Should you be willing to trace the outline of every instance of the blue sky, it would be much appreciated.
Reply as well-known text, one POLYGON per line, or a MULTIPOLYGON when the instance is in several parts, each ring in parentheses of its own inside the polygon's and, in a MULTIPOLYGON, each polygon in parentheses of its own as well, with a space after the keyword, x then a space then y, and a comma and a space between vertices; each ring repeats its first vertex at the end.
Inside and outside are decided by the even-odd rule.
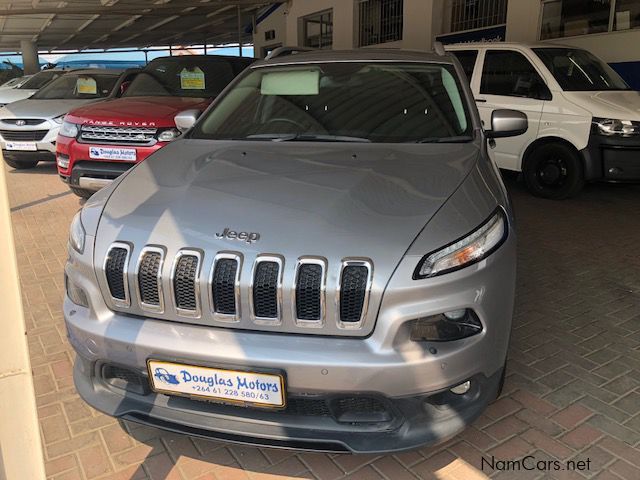
MULTIPOLYGON (((144 52, 121 52, 113 51, 108 53, 98 52, 90 52, 78 54, 39 54, 41 63, 51 62, 56 63, 63 61, 84 60, 116 60, 139 61, 144 61, 145 57, 144 52)), ((218 48, 208 47, 207 54, 228 55, 238 56, 238 47, 218 48)), ((8 60, 19 65, 23 63, 20 55, 0 55, 0 62, 8 60)), ((155 50, 148 53, 148 59, 150 60, 157 57, 169 55, 168 48, 164 50, 155 50)), ((253 57, 253 46, 249 47, 243 47, 243 56, 253 57)), ((201 47, 199 48, 192 48, 193 53, 200 54, 204 53, 201 47)))

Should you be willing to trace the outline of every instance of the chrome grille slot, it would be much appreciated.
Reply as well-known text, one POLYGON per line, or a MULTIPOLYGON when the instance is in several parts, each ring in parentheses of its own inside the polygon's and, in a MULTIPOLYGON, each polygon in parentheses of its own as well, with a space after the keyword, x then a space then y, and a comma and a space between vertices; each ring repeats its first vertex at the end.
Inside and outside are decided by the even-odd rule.
POLYGON ((256 323, 278 323, 280 319, 281 288, 282 270, 284 262, 281 258, 273 256, 262 256, 257 258, 252 276, 251 297, 253 316, 256 323))
POLYGON ((87 143, 110 144, 151 145, 156 144, 156 137, 157 129, 149 127, 138 127, 128 126, 124 127, 108 126, 85 125, 81 126, 80 141, 87 143))
POLYGON ((110 248, 105 259, 103 270, 110 294, 111 298, 115 305, 127 308, 130 304, 130 300, 127 275, 130 250, 130 245, 121 243, 113 243, 110 248))
POLYGON ((212 269, 210 282, 211 288, 211 308, 217 320, 230 321, 240 321, 240 274, 242 262, 242 255, 233 252, 227 253, 223 252, 216 255, 212 269))
POLYGON ((324 259, 308 258, 303 257, 298 262, 294 287, 295 293, 295 298, 294 317, 297 324, 305 326, 321 326, 321 323, 324 318, 324 305, 326 261, 324 259))
POLYGON ((178 314, 183 316, 196 317, 200 317, 199 283, 198 283, 201 260, 201 255, 198 251, 182 250, 177 254, 174 264, 171 282, 176 309, 178 314))
POLYGON ((157 247, 145 247, 141 252, 136 270, 136 286, 141 309, 154 312, 162 312, 164 309, 164 301, 163 297, 161 276, 164 257, 164 250, 157 247))
POLYGON ((362 260, 348 260, 343 262, 340 276, 339 291, 339 325, 343 328, 358 328, 366 315, 366 311, 369 293, 371 286, 371 278, 372 270, 371 265, 368 261, 362 260))

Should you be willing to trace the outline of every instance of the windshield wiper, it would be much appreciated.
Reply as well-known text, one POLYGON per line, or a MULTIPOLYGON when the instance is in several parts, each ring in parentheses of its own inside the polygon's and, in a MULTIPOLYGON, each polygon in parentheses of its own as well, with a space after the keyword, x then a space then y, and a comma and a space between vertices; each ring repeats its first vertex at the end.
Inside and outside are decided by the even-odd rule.
POLYGON ((472 141, 474 139, 470 136, 458 136, 454 137, 427 137, 414 141, 406 143, 464 143, 472 141))
POLYGON ((255 134, 240 138, 243 140, 265 140, 277 142, 302 141, 338 142, 370 143, 372 141, 366 138, 349 136, 322 134, 255 134))

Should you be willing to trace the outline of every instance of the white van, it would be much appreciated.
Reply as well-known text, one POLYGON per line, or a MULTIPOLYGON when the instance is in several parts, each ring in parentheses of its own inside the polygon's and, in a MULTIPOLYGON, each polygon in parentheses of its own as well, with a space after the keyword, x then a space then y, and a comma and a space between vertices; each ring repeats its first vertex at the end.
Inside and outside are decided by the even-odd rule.
POLYGON ((475 43, 450 45, 444 48, 455 55, 461 63, 469 80, 483 123, 489 126, 492 110, 508 108, 523 111, 528 116, 529 128, 524 135, 496 140, 491 156, 500 168, 515 171, 522 171, 528 189, 536 196, 557 199, 566 198, 576 194, 587 181, 640 181, 640 92, 631 90, 621 77, 605 63, 586 50, 547 43, 531 44, 509 43, 475 43))

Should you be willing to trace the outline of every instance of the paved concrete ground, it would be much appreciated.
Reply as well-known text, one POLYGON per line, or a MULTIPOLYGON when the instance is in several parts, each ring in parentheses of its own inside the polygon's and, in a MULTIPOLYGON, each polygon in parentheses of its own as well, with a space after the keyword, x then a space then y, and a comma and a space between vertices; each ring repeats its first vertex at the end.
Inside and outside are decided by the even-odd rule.
POLYGON ((7 171, 39 415, 49 477, 56 479, 116 478, 121 479, 250 479, 278 477, 333 479, 344 477, 362 479, 402 479, 427 478, 471 480, 489 475, 497 478, 618 479, 640 480, 640 186, 590 185, 579 198, 561 203, 530 198, 513 179, 508 181, 517 213, 520 253, 517 305, 505 393, 473 426, 447 444, 388 456, 325 455, 243 447, 164 433, 155 429, 120 423, 87 407, 77 396, 71 380, 73 353, 65 338, 61 307, 68 222, 81 204, 57 178, 53 165, 42 165, 28 172, 7 171), (483 469, 482 459, 512 460, 530 454, 536 460, 589 461, 589 471, 538 470, 517 472, 483 469))

